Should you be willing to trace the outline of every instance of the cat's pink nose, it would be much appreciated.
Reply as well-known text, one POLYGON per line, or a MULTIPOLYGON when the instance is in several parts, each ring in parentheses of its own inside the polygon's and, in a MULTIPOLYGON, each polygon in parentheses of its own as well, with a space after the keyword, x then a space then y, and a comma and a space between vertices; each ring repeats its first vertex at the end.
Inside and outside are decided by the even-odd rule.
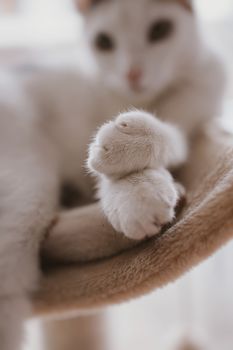
POLYGON ((138 85, 138 84, 140 81, 142 77, 142 75, 143 73, 141 68, 135 67, 133 68, 131 68, 127 74, 127 78, 130 84, 133 85, 138 85))

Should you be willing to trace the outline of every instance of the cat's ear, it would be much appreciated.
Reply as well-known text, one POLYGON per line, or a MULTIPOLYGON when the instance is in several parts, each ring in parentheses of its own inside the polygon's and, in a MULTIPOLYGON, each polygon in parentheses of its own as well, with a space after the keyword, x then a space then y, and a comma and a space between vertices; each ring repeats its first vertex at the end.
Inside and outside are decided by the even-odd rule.
POLYGON ((192 0, 176 0, 177 2, 181 4, 184 8, 191 12, 193 12, 193 7, 192 0))
POLYGON ((98 3, 102 2, 106 0, 74 0, 74 3, 76 7, 81 13, 85 13, 91 8, 95 5, 100 4, 98 3))

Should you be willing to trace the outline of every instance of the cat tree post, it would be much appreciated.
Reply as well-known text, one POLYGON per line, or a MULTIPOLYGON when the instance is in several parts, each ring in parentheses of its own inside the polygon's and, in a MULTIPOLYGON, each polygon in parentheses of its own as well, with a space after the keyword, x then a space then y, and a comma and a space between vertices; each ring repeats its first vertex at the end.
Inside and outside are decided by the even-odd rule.
POLYGON ((105 318, 103 314, 94 314, 92 315, 87 315, 78 317, 70 318, 59 320, 48 320, 44 321, 43 326, 43 331, 45 350, 107 350, 107 343, 105 327, 105 318))
MULTIPOLYGON (((176 221, 162 234, 135 247, 135 243, 116 233, 111 227, 104 216, 98 204, 91 205, 61 214, 54 228, 46 238, 41 250, 41 256, 44 268, 42 276, 40 290, 33 296, 34 304, 34 315, 39 316, 56 316, 77 312, 81 313, 90 312, 140 296, 157 289, 176 279, 208 257, 233 238, 233 139, 232 134, 225 132, 214 125, 198 136, 192 146, 189 160, 179 174, 179 178, 187 190, 187 201, 176 221)), ((59 321, 51 321, 45 324, 46 350, 104 350, 104 325, 98 316, 88 316, 83 318, 59 321)), ((184 344, 182 349, 190 349, 190 344, 184 344)))

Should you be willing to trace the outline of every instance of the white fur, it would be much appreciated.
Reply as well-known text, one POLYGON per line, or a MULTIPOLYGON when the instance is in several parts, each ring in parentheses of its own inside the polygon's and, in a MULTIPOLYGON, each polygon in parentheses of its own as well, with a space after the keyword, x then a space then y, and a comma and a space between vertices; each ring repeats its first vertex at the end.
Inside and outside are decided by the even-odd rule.
POLYGON ((170 136, 173 132, 177 136, 179 131, 174 131, 175 128, 160 121, 150 114, 142 111, 132 111, 118 116, 115 120, 103 125, 98 132, 89 150, 88 167, 94 174, 99 176, 99 196, 103 210, 113 227, 118 231, 133 239, 141 239, 152 236, 160 231, 162 226, 172 221, 175 214, 175 207, 179 198, 178 186, 174 182, 169 172, 164 168, 176 164, 177 165, 186 159, 186 149, 181 136, 177 138, 177 147, 174 153, 174 145, 170 136))
POLYGON ((179 198, 179 194, 175 184, 169 172, 162 168, 155 169, 157 170, 148 169, 135 173, 114 181, 113 179, 106 177, 101 177, 99 193, 103 210, 115 230, 119 232, 123 232, 128 238, 139 240, 152 236, 160 232, 162 227, 173 220, 175 215, 175 207, 179 198))
MULTIPOLYGON (((0 342, 1 350, 15 350, 19 348, 21 321, 27 315, 26 296, 37 286, 38 274, 38 266, 37 257, 39 244, 45 230, 52 220, 58 203, 59 187, 63 181, 68 181, 78 186, 87 197, 92 195, 90 181, 84 167, 87 145, 94 130, 103 123, 127 109, 132 107, 143 108, 169 124, 162 124, 156 119, 157 126, 162 128, 164 135, 169 135, 169 146, 172 151, 162 162, 163 166, 179 164, 185 158, 187 137, 194 132, 206 121, 218 114, 223 88, 223 74, 217 61, 204 46, 199 36, 195 19, 182 7, 172 2, 136 0, 118 0, 103 2, 85 14, 85 34, 95 69, 68 68, 64 65, 55 68, 49 67, 33 72, 14 74, 2 73, 0 79, 0 282, 0 342), (145 41, 149 23, 160 17, 172 18, 176 29, 172 37, 162 43, 151 45, 145 41), (92 38, 99 29, 110 31, 117 42, 117 49, 111 54, 96 52, 92 44, 92 38), (139 91, 132 90, 126 78, 128 72, 135 65, 140 66, 143 72, 139 91)), ((155 205, 156 209, 155 216, 160 224, 170 220, 174 214, 162 210, 164 198, 171 195, 172 209, 176 198, 173 181, 167 171, 162 169, 155 177, 154 169, 139 173, 140 186, 136 187, 124 180, 119 185, 116 202, 126 194, 135 192, 135 204, 131 208, 131 200, 127 205, 127 220, 121 215, 117 228, 134 238, 139 238, 145 235, 140 233, 138 225, 128 231, 128 223, 139 210, 151 219, 154 213, 151 207, 155 205), (160 198, 159 194, 166 186, 171 187, 160 198), (151 189, 156 187, 156 196, 151 195, 151 189), (145 200, 140 202, 144 194, 145 200)), ((102 202, 108 204, 109 179, 100 192, 102 202)), ((145 230, 146 234, 155 234, 154 227, 150 230, 146 224, 145 230)), ((119 175, 115 170, 110 175, 119 175)))

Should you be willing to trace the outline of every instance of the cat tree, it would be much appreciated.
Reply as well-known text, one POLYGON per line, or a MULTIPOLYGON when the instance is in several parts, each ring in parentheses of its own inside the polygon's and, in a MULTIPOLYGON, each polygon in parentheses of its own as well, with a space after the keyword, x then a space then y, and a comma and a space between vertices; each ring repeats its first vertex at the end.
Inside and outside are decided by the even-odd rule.
MULTIPOLYGON (((61 215, 53 231, 47 236, 42 248, 42 260, 44 268, 40 289, 34 297, 34 310, 36 315, 62 315, 70 311, 80 314, 138 297, 163 286, 173 281, 208 257, 232 238, 233 234, 233 136, 215 125, 213 125, 193 139, 189 161, 175 176, 184 184, 187 191, 187 199, 177 217, 176 221, 159 235, 147 241, 137 244, 114 232, 102 214, 98 204, 88 206, 61 215)), ((89 324, 93 324, 92 317, 89 324)))

